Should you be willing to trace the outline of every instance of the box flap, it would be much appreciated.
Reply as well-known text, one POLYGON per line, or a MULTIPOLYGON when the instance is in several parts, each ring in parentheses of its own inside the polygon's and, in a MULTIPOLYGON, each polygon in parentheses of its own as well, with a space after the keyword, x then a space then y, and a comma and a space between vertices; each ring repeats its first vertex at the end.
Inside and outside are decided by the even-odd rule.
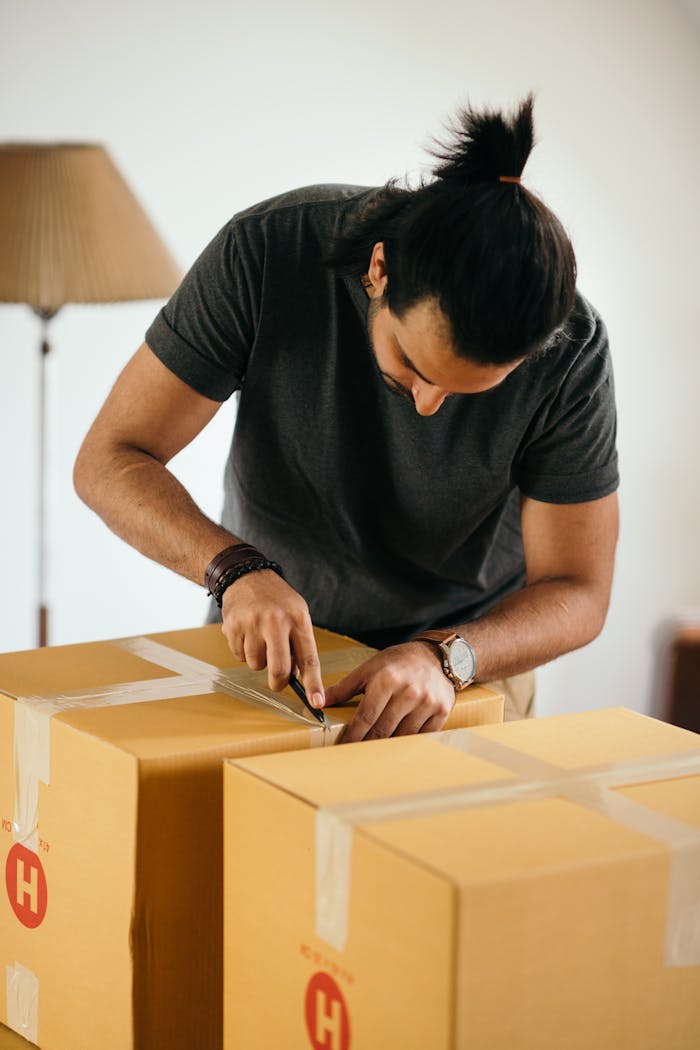
MULTIPOLYGON (((349 823, 458 882, 534 875, 557 866, 577 866, 649 850, 663 852, 667 847, 637 828, 625 826, 588 804, 585 797, 568 797, 557 788, 547 791, 546 776, 555 777, 559 768, 568 783, 578 780, 572 771, 639 759, 632 783, 639 778, 638 766, 654 756, 700 755, 700 736, 620 707, 429 735, 368 742, 337 748, 333 753, 292 753, 243 759, 235 764, 349 823), (545 781, 535 798, 520 793, 522 785, 534 780, 527 768, 544 769, 545 781), (486 745, 477 755, 461 749, 462 734, 472 734, 486 745), (477 806, 458 799, 480 786, 487 792, 477 806), (489 759, 489 741, 502 746, 514 761, 501 764, 497 746, 489 759), (495 787, 497 795, 490 799, 487 795, 495 787), (399 814, 391 812, 397 799, 399 814), (522 756, 527 764, 518 771, 522 756)), ((681 777, 681 786, 659 791, 661 812, 700 829, 700 775, 681 777)), ((611 791, 623 790, 653 804, 657 785, 626 787, 623 771, 611 791)))
MULTIPOLYGON (((43 712, 66 724, 144 759, 222 748, 230 743, 230 754, 247 753, 247 740, 285 737, 291 730, 302 735, 312 732, 320 744, 336 738, 340 729, 325 736, 319 724, 289 688, 274 696, 287 711, 261 706, 235 695, 234 677, 243 672, 246 682, 239 695, 252 697, 267 690, 266 672, 254 673, 234 660, 218 623, 206 627, 154 634, 135 639, 123 639, 0 654, 0 691, 9 697, 50 698, 43 712)), ((335 681, 374 652, 349 638, 318 629, 316 635, 324 676, 328 682, 335 681)), ((340 725, 352 716, 352 710, 329 715, 331 722, 340 725)))
POLYGON ((333 753, 318 754, 312 763, 285 761, 294 757, 290 754, 249 758, 236 763, 249 772, 317 807, 333 806, 455 787, 470 783, 488 782, 496 778, 513 776, 494 763, 441 746, 440 734, 427 734, 358 742, 333 749, 333 753))
POLYGON ((673 752, 694 751, 700 747, 700 736, 632 710, 620 706, 505 723, 493 736, 493 726, 478 729, 485 739, 494 739, 527 755, 555 764, 563 769, 573 769, 582 766, 633 759, 673 752))

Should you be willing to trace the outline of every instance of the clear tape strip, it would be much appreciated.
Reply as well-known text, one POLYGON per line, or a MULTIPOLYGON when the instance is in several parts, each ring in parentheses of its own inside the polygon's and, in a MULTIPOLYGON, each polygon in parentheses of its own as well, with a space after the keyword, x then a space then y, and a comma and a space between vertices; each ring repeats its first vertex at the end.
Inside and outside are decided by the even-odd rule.
POLYGON ((669 847, 671 854, 664 955, 665 966, 700 966, 700 829, 654 811, 609 789, 660 780, 700 775, 700 751, 655 756, 566 770, 463 729, 437 733, 433 740, 484 759, 505 769, 509 775, 476 784, 319 808, 316 819, 317 870, 316 897, 317 935, 339 950, 346 944, 349 917, 352 828, 372 822, 405 819, 472 808, 561 796, 600 813, 669 847))
POLYGON ((140 636, 135 636, 111 641, 113 646, 124 649, 149 662, 183 676, 206 677, 219 670, 216 666, 146 637, 140 636))
MULTIPOLYGON (((212 665, 145 637, 136 637, 116 640, 112 643, 128 650, 142 658, 183 675, 194 674, 206 675, 212 673, 212 665)), ((375 654, 376 650, 362 645, 350 645, 342 648, 323 651, 319 651, 322 673, 327 675, 350 672, 362 662, 375 654)), ((264 676, 265 672, 251 672, 251 674, 264 676)))
MULTIPOLYGON (((311 746, 330 746, 336 741, 344 726, 343 722, 328 716, 330 731, 318 723, 296 698, 286 698, 274 693, 266 686, 266 671, 253 671, 246 666, 222 669, 145 637, 131 637, 111 643, 173 673, 172 677, 125 682, 103 687, 48 695, 16 696, 14 733, 15 787, 13 834, 15 839, 36 853, 38 841, 38 809, 39 782, 50 783, 50 719, 54 714, 71 710, 142 703, 219 692, 266 710, 271 710, 311 730, 311 746)), ((330 674, 352 669, 374 652, 360 645, 320 653, 322 673, 330 674)))
POLYGON ((15 779, 13 825, 13 837, 34 852, 38 853, 38 812, 39 780, 48 784, 50 779, 50 746, 49 719, 39 710, 20 700, 15 706, 14 719, 14 771, 15 779))
POLYGON ((349 909, 352 837, 353 827, 330 808, 320 808, 316 818, 316 928, 318 935, 339 951, 344 951, 347 942, 349 909))
POLYGON ((213 684, 213 676, 196 678, 190 677, 172 676, 174 677, 119 683, 99 689, 86 689, 73 692, 48 695, 19 696, 15 697, 17 701, 31 707, 38 713, 47 717, 69 710, 90 709, 101 707, 126 705, 155 701, 161 699, 170 699, 192 695, 201 695, 215 691, 213 684))
POLYGON ((39 982, 36 974, 16 961, 14 966, 6 966, 6 1002, 7 1026, 32 1043, 38 1043, 38 1016, 39 982))

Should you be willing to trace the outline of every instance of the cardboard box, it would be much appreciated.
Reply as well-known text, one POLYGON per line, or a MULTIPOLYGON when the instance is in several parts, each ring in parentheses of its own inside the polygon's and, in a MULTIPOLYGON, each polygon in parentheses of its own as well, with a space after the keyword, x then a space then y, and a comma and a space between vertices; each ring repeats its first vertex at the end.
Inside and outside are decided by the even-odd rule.
MULTIPOLYGON (((329 710, 333 729, 326 733, 291 692, 269 694, 265 676, 234 662, 218 625, 150 636, 0 655, 0 983, 0 1021, 47 1050, 218 1049, 222 1036, 222 760, 227 757, 314 747, 336 742, 353 710, 329 710)), ((316 633, 326 682, 336 681, 372 653, 351 640, 320 631, 316 633)), ((452 713, 455 724, 501 719, 503 698, 482 688, 467 692, 452 713)))
POLYGON ((33 1045, 28 1043, 23 1038, 0 1023, 0 1050, 28 1050, 33 1045))
POLYGON ((450 732, 349 745, 332 754, 316 751, 225 762, 224 775, 225 881, 224 1050, 276 1047, 294 1050, 696 1050, 700 1045, 700 736, 619 707, 450 732))

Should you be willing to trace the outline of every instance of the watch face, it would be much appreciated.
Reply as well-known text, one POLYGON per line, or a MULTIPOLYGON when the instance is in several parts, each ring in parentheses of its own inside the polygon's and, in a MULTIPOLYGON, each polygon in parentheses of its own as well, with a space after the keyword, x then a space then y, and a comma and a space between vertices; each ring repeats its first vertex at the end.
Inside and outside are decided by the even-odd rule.
POLYGON ((449 647, 449 659, 453 672, 461 681, 466 682, 470 681, 473 677, 475 672, 475 661, 473 651, 466 641, 458 636, 449 647))

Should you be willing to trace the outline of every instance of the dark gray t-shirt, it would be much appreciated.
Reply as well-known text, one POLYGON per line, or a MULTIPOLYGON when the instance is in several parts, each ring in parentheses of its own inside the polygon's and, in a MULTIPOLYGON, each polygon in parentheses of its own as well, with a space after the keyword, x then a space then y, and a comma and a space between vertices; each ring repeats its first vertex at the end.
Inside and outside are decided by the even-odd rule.
POLYGON ((283 565, 287 579, 307 600, 314 623, 379 646, 394 643, 431 624, 443 626, 475 618, 525 582, 519 515, 520 493, 545 502, 572 503, 598 499, 616 490, 615 407, 607 335, 601 318, 579 293, 562 344, 519 366, 500 386, 481 394, 451 396, 434 416, 423 417, 384 384, 367 339, 368 298, 358 278, 337 277, 321 262, 348 210, 362 206, 371 188, 317 185, 285 194, 239 213, 213 238, 145 334, 149 347, 170 370, 199 393, 221 402, 238 390, 238 414, 225 476, 223 526, 283 565))

